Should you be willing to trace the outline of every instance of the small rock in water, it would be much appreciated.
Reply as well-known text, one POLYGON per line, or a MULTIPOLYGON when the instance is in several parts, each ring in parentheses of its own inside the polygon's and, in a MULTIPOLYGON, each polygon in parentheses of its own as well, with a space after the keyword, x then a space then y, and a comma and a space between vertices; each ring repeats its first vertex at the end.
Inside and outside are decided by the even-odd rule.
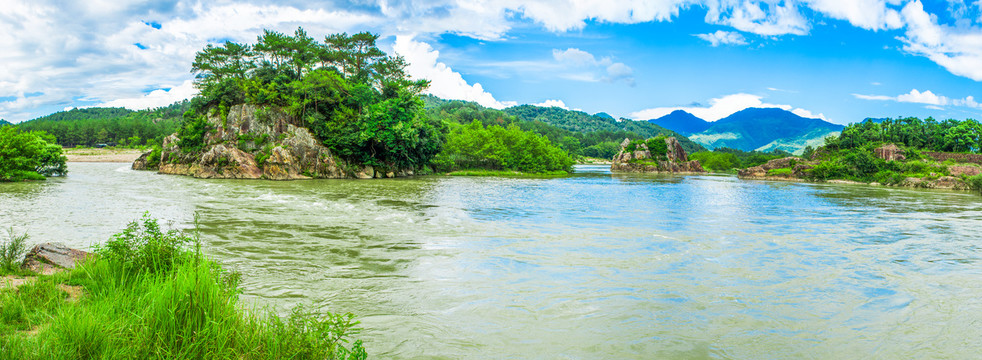
POLYGON ((87 257, 92 255, 92 253, 76 249, 72 249, 61 243, 43 243, 36 246, 27 254, 21 268, 36 272, 40 272, 46 268, 50 268, 54 267, 68 269, 74 269, 77 262, 83 261, 87 257))

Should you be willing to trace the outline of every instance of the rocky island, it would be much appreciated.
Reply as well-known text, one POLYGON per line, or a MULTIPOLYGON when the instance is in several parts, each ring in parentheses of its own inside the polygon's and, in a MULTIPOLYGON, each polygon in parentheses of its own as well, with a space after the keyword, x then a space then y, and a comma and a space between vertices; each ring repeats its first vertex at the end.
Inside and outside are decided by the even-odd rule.
POLYGON ((611 167, 611 172, 658 173, 689 174, 706 173, 698 160, 688 160, 688 155, 676 138, 660 136, 643 141, 626 139, 620 144, 620 150, 613 160, 611 167))
POLYGON ((306 127, 301 126, 298 120, 279 108, 243 104, 232 106, 226 115, 214 110, 206 118, 209 129, 204 135, 204 146, 201 151, 187 151, 180 146, 180 139, 176 133, 165 138, 159 153, 149 152, 144 154, 133 163, 132 168, 136 170, 155 170, 163 174, 187 175, 200 178, 253 179, 284 180, 318 178, 380 178, 412 175, 413 171, 409 169, 378 171, 371 166, 356 166, 347 163, 322 144, 306 127))

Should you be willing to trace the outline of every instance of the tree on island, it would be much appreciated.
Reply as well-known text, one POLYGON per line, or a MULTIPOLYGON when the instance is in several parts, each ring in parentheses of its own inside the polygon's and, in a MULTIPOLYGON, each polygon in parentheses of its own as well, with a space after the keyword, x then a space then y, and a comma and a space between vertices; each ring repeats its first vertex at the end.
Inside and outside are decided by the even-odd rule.
POLYGON ((66 159, 62 154, 62 148, 56 144, 54 137, 43 132, 22 132, 13 126, 0 127, 0 181, 44 180, 48 176, 59 176, 67 173, 66 159))

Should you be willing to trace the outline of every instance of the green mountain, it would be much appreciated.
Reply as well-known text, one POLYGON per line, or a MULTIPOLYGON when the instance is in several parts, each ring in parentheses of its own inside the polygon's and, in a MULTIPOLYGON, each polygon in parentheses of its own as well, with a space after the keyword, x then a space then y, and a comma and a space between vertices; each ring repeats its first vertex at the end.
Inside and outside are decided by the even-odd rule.
POLYGON ((633 133, 642 138, 649 138, 661 135, 676 137, 687 152, 691 153, 705 150, 705 148, 686 137, 676 132, 646 121, 635 121, 627 119, 616 120, 604 114, 591 115, 581 111, 568 110, 556 107, 540 107, 532 105, 522 105, 504 109, 504 112, 521 120, 529 122, 538 122, 570 131, 585 133, 606 131, 611 133, 620 131, 633 133))
POLYGON ((0 127, 6 126, 9 125, 13 125, 13 124, 5 120, 1 119, 0 120, 0 127))
POLYGON ((826 136, 838 134, 843 129, 842 125, 834 124, 818 119, 801 117, 791 112, 777 108, 748 108, 735 113, 727 117, 714 122, 704 131, 691 135, 690 139, 711 149, 725 147, 748 151, 754 150, 763 151, 782 150, 794 153, 799 153, 807 146, 817 147, 823 144, 826 136))
POLYGON ((683 110, 676 110, 671 113, 657 119, 647 120, 650 122, 660 126, 677 132, 686 136, 704 131, 710 127, 712 123, 697 117, 683 110))
POLYGON ((20 123, 18 127, 23 131, 44 131, 56 137, 58 144, 68 147, 82 146, 93 146, 101 144, 137 146, 160 142, 164 137, 176 131, 179 126, 183 114, 191 104, 185 100, 168 106, 154 109, 135 111, 122 108, 79 108, 55 113, 20 123))

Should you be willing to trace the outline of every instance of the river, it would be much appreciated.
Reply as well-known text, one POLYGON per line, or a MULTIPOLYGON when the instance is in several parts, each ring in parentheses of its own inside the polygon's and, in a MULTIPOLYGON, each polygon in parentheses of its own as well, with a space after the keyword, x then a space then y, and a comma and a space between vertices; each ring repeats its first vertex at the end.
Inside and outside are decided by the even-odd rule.
POLYGON ((128 170, 128 164, 69 163, 69 176, 36 183, 0 184, 0 229, 30 233, 32 242, 59 241, 81 249, 103 241, 146 211, 173 227, 188 228, 194 213, 199 214, 206 253, 243 275, 244 299, 248 304, 268 304, 282 311, 297 303, 356 314, 363 329, 359 336, 373 358, 712 359, 808 358, 976 358, 982 349, 982 195, 967 193, 862 186, 738 180, 730 176, 663 176, 612 174, 603 166, 579 166, 573 177, 557 179, 434 177, 378 180, 246 181, 197 179, 128 170))

